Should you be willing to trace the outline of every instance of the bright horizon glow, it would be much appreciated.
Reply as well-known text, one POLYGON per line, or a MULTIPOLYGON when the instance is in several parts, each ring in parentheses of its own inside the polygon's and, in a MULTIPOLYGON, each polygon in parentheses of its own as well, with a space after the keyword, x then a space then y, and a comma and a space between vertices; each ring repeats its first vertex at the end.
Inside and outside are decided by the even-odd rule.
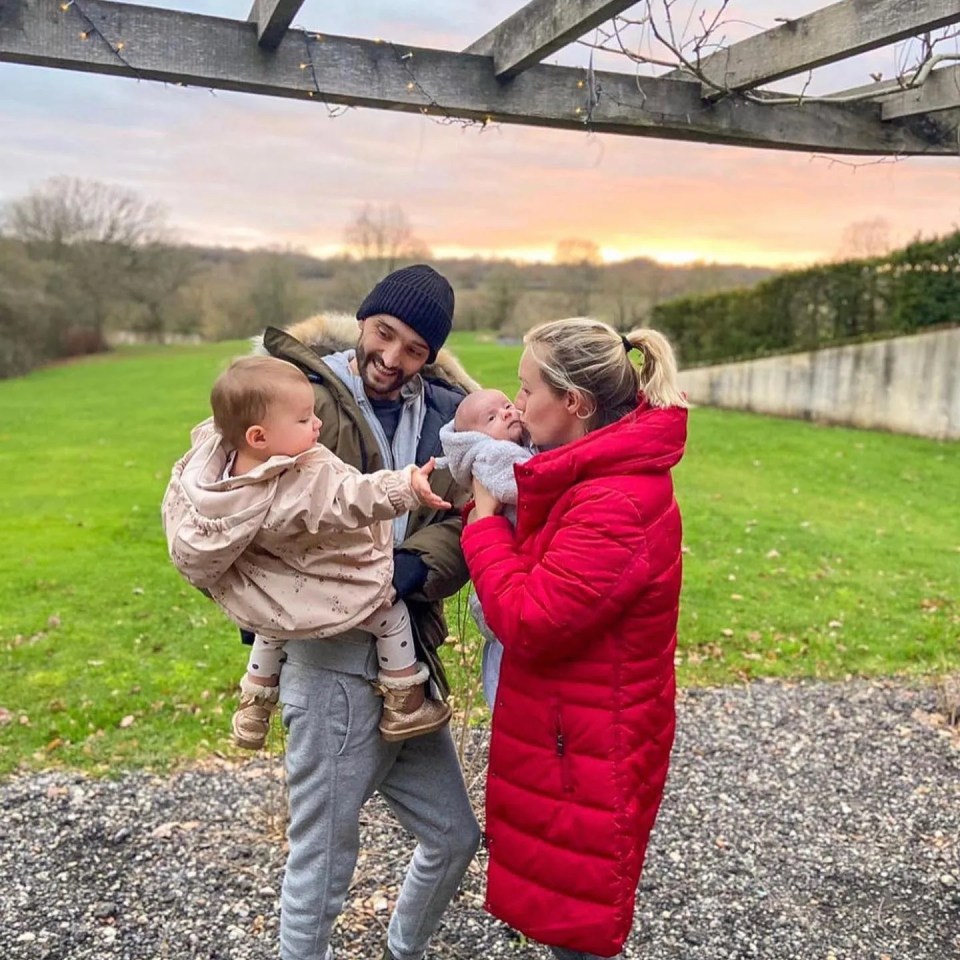
MULTIPOLYGON (((750 266, 781 270, 800 269, 825 260, 820 251, 806 251, 798 256, 747 247, 715 248, 711 247, 678 249, 639 244, 625 248, 600 246, 602 262, 606 265, 637 259, 648 259, 665 266, 685 266, 693 264, 750 266)), ((510 261, 522 264, 554 264, 554 249, 541 247, 474 248, 457 245, 441 244, 429 247, 431 258, 442 260, 472 259, 510 261)), ((335 244, 311 245, 305 248, 310 254, 319 258, 327 258, 342 255, 346 252, 344 246, 335 244)))
MULTIPOLYGON (((665 266, 705 265, 759 267, 783 271, 801 269, 830 260, 821 250, 786 251, 760 248, 748 242, 703 240, 698 244, 678 246, 675 238, 643 242, 619 237, 615 243, 598 244, 602 262, 607 265, 638 259, 647 259, 665 266)), ((172 224, 174 233, 185 243, 199 246, 300 253, 322 259, 341 257, 349 252, 343 243, 317 242, 312 237, 292 232, 277 238, 255 228, 211 229, 194 222, 186 224, 172 224)), ((555 248, 542 245, 495 247, 425 242, 428 252, 426 259, 511 261, 520 264, 551 264, 555 262, 555 248)))
MULTIPOLYGON (((665 266, 686 266, 694 264, 750 266, 781 270, 799 269, 825 261, 821 251, 807 251, 791 254, 736 244, 728 245, 678 248, 662 245, 637 243, 623 246, 600 246, 601 261, 606 265, 637 259, 648 259, 665 266)), ((314 243, 304 238, 288 237, 280 244, 258 231, 232 231, 225 235, 197 229, 182 231, 184 243, 207 247, 237 248, 249 251, 260 250, 275 250, 281 252, 301 252, 319 259, 330 259, 343 256, 348 252, 342 243, 314 243)), ((428 245, 428 259, 512 261, 521 264, 554 264, 554 248, 539 246, 514 246, 503 248, 484 248, 450 244, 428 245)))

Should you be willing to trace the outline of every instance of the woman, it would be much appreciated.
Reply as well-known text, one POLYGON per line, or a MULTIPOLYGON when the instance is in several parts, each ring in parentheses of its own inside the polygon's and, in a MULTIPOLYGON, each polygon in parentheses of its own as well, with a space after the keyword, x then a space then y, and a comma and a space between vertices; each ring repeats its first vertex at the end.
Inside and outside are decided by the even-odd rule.
POLYGON ((669 472, 684 450, 687 413, 670 344, 656 331, 639 330, 624 337, 594 319, 572 319, 546 323, 528 332, 519 368, 521 386, 515 402, 531 440, 541 452, 517 468, 518 512, 515 530, 498 512, 499 506, 486 489, 475 485, 475 503, 462 536, 463 549, 486 620, 505 648, 493 721, 486 799, 486 837, 489 855, 486 909, 530 937, 550 945, 556 958, 586 960, 618 954, 631 928, 635 895, 648 838, 661 800, 674 733, 674 655, 681 576, 681 520, 669 472))

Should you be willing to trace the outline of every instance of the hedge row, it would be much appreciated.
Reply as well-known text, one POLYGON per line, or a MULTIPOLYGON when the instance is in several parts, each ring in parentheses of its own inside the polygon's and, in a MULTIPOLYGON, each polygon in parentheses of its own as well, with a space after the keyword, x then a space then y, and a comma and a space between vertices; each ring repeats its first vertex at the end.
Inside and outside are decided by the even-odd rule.
POLYGON ((671 338, 685 367, 823 347, 862 338, 899 335, 933 326, 960 322, 960 230, 944 239, 916 242, 886 257, 844 262, 783 274, 749 289, 669 301, 653 307, 651 324, 671 338))

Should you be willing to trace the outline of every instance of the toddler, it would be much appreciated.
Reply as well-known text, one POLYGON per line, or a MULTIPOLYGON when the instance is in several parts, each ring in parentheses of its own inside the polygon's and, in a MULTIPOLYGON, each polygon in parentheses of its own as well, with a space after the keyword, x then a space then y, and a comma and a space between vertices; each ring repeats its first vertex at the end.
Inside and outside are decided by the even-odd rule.
POLYGON ((314 412, 314 391, 304 372, 289 362, 271 357, 248 357, 237 360, 215 382, 210 399, 213 416, 194 429, 189 452, 175 464, 161 510, 171 559, 182 576, 212 597, 239 626, 257 633, 232 725, 234 741, 246 749, 262 748, 277 701, 284 640, 330 637, 356 626, 376 636, 380 687, 385 701, 379 729, 386 740, 395 741, 432 732, 449 722, 450 706, 427 697, 414 710, 411 693, 430 678, 426 665, 416 660, 409 614, 403 601, 394 602, 391 520, 423 503, 437 510, 451 507, 430 489, 428 478, 435 464, 363 475, 317 443, 321 424, 314 412))

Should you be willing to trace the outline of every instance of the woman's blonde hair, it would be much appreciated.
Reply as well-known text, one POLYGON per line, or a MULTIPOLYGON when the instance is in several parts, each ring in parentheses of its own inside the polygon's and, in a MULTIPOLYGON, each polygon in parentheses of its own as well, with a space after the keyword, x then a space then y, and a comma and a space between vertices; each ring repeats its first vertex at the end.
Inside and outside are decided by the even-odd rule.
POLYGON ((266 416, 270 405, 283 398, 292 386, 311 385, 306 375, 292 363, 274 357, 262 356, 250 356, 237 359, 215 381, 209 398, 216 428, 222 434, 227 445, 238 449, 245 444, 245 433, 250 426, 262 423, 266 416))
POLYGON ((669 340, 653 329, 637 329, 622 335, 607 324, 591 318, 572 318, 543 323, 530 330, 524 339, 540 369, 544 381, 559 393, 574 391, 584 398, 589 409, 587 429, 594 429, 614 422, 637 407, 637 394, 642 391, 648 402, 655 407, 687 407, 687 402, 678 386, 676 361, 669 340), (640 353, 642 362, 638 367, 631 359, 632 348, 640 353))

